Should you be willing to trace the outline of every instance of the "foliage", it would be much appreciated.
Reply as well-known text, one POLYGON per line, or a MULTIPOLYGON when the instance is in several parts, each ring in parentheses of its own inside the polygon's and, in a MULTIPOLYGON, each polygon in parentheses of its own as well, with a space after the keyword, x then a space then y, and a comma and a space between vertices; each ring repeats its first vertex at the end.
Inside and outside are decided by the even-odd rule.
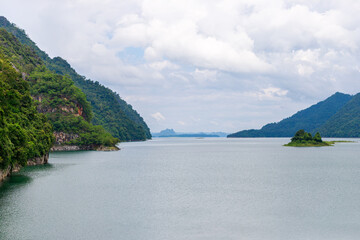
POLYGON ((24 30, 19 28, 14 24, 9 22, 5 17, 1 16, 0 17, 0 27, 1 27, 5 28, 8 32, 15 36, 20 42, 26 46, 30 47, 35 53, 38 56, 42 59, 45 59, 50 57, 44 52, 40 50, 37 46, 26 34, 24 30))
POLYGON ((21 74, 14 69, 9 59, 5 59, 4 55, 0 54, 0 167, 4 168, 8 166, 13 166, 16 164, 25 165, 28 159, 44 155, 48 152, 52 145, 54 140, 51 123, 49 123, 44 115, 37 112, 35 105, 30 95, 29 84, 23 80, 21 74))
POLYGON ((356 138, 360 137, 360 94, 358 93, 342 108, 327 121, 327 122, 317 129, 317 131, 321 132, 323 136, 332 137, 352 137, 356 138))
POLYGON ((13 35, 8 32, 3 28, 0 28, 0 52, 7 58, 11 60, 11 64, 17 69, 21 72, 28 73, 32 71, 36 66, 42 64, 42 60, 37 56, 33 50, 29 47, 20 43, 18 39, 13 35))
POLYGON ((85 95, 80 89, 75 86, 73 81, 67 76, 63 76, 58 74, 55 74, 50 71, 44 66, 38 66, 30 75, 29 79, 31 86, 31 95, 44 98, 44 101, 40 103, 42 108, 55 109, 63 112, 61 108, 65 108, 74 110, 77 113, 81 112, 81 116, 83 116, 85 120, 90 121, 93 115, 92 114, 91 107, 89 103, 86 99, 85 95))
MULTIPOLYGON (((0 52, 10 59, 12 67, 21 73, 20 76, 29 80, 31 95, 37 100, 37 111, 45 113, 50 120, 55 125, 54 130, 69 133, 75 133, 79 135, 79 138, 71 143, 81 145, 87 144, 92 145, 103 145, 116 144, 119 140, 113 137, 100 126, 96 127, 89 123, 93 115, 90 104, 86 99, 85 95, 74 83, 69 77, 56 74, 47 69, 40 58, 36 54, 34 50, 28 46, 21 44, 18 39, 4 29, 0 29, 0 52)), ((0 16, 0 25, 6 26, 22 40, 28 39, 25 33, 14 25, 9 23, 0 16)), ((33 42, 30 47, 38 47, 33 42)), ((30 39, 27 43, 32 43, 30 39)))
POLYGON ((94 117, 92 123, 96 125, 101 125, 113 135, 123 141, 134 141, 145 140, 151 138, 150 130, 140 115, 116 93, 97 82, 85 79, 85 77, 81 76, 75 72, 67 62, 59 57, 54 58, 54 59, 47 61, 48 68, 60 74, 69 74, 76 84, 86 95, 91 104, 94 113, 94 117))
POLYGON ((291 142, 285 145, 286 146, 306 147, 319 146, 330 146, 329 142, 323 142, 322 140, 319 132, 316 133, 314 137, 312 137, 311 133, 306 132, 302 129, 295 133, 294 137, 291 138, 291 142))
POLYGON ((281 121, 277 123, 271 123, 266 125, 259 130, 246 130, 231 134, 227 137, 289 137, 293 135, 298 129, 305 129, 308 131, 313 133, 320 127, 336 113, 346 104, 349 102, 352 96, 338 92, 331 96, 325 100, 314 105, 304 110, 298 112, 292 116, 281 121))
POLYGON ((86 121, 81 117, 79 116, 59 114, 60 113, 47 113, 47 115, 53 123, 55 132, 59 132, 74 133, 80 136, 72 141, 65 143, 69 145, 92 146, 114 146, 119 143, 119 139, 115 138, 109 133, 101 126, 96 126, 86 121))
POLYGON ((14 24, 10 23, 6 18, 0 16, 0 27, 4 27, 8 31, 15 35, 19 41, 32 49, 44 62, 49 69, 59 74, 64 75, 68 74, 75 84, 78 87, 84 92, 88 101, 90 102, 94 115, 92 123, 96 125, 101 125, 114 136, 123 141, 128 141, 145 140, 151 138, 150 130, 140 115, 116 93, 97 82, 87 80, 76 72, 66 61, 59 57, 54 58, 52 59, 33 42, 26 34, 24 30, 20 29, 14 24))
POLYGON ((32 95, 40 101, 37 102, 38 106, 38 110, 45 113, 52 123, 56 132, 61 132, 78 134, 80 137, 66 144, 75 145, 91 145, 98 146, 102 145, 109 146, 113 146, 120 141, 116 138, 115 138, 101 126, 95 126, 90 123, 92 114, 90 105, 86 99, 85 95, 80 89, 75 86, 73 81, 69 77, 56 74, 50 71, 43 66, 40 66, 33 71, 30 75, 29 80, 32 86, 31 91, 32 95))

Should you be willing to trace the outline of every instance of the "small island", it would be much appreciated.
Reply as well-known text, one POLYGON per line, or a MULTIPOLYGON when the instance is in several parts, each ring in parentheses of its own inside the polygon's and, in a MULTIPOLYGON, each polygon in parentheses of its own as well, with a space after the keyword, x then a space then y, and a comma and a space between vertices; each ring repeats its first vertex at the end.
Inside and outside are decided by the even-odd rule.
POLYGON ((300 147, 316 147, 327 146, 331 146, 336 142, 334 141, 322 141, 322 139, 319 132, 316 133, 314 137, 312 137, 311 133, 306 132, 303 130, 298 130, 295 135, 291 138, 291 142, 287 144, 283 145, 285 146, 300 147))

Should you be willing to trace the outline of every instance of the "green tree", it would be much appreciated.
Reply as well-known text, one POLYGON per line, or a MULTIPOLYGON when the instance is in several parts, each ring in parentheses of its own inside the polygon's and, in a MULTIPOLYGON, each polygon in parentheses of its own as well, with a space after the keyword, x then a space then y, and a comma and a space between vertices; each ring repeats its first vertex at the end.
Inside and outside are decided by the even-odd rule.
POLYGON ((322 139, 319 132, 317 132, 314 137, 314 139, 313 137, 314 141, 318 142, 322 142, 322 139))

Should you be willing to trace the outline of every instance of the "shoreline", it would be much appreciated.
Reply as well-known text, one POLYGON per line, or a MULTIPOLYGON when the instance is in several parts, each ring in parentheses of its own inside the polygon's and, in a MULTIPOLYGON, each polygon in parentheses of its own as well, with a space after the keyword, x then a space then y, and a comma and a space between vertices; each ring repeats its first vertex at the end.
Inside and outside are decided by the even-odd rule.
MULTIPOLYGON (((0 186, 3 181, 13 173, 17 172, 21 171, 20 170, 23 166, 17 164, 13 167, 9 166, 5 169, 1 169, 0 172, 0 186)), ((26 166, 30 166, 43 165, 48 163, 49 155, 49 153, 46 154, 42 156, 33 158, 28 160, 26 166)))
POLYGON ((91 145, 87 146, 71 145, 54 145, 50 150, 50 152, 60 152, 79 151, 119 151, 120 149, 119 147, 115 146, 108 147, 106 146, 97 146, 91 145))

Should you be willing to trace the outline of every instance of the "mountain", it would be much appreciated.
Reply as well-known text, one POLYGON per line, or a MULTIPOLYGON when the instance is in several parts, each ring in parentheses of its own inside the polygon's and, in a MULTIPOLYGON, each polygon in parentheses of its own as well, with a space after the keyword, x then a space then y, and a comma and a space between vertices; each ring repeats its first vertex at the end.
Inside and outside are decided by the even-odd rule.
POLYGON ((115 138, 101 126, 95 126, 90 123, 93 115, 90 104, 86 99, 85 95, 79 88, 75 86, 73 81, 68 77, 54 73, 47 69, 39 56, 29 47, 20 43, 16 37, 2 28, 0 28, 0 52, 7 60, 14 70, 20 74, 23 81, 27 81, 30 93, 35 103, 37 111, 47 117, 50 121, 54 131, 56 145, 70 145, 75 146, 74 150, 79 149, 96 149, 101 146, 114 146, 119 140, 115 138))
MULTIPOLYGON (((308 108, 298 112, 290 117, 282 120, 277 123, 271 123, 264 126, 258 130, 253 129, 240 131, 239 132, 228 135, 228 137, 290 137, 294 135, 299 129, 303 129, 308 132, 314 133, 319 128, 351 100, 353 96, 337 92, 325 100, 318 103, 308 108)), ((321 132, 320 132, 322 136, 327 136, 321 132)))
POLYGON ((167 129, 163 130, 158 133, 153 133, 152 135, 155 137, 161 137, 168 136, 172 136, 176 135, 176 132, 172 129, 167 129))
POLYGON ((172 129, 166 129, 164 130, 163 130, 159 133, 152 133, 152 136, 155 137, 218 137, 222 136, 222 137, 226 136, 226 134, 221 132, 213 133, 177 133, 172 129))
POLYGON ((26 34, 24 30, 20 29, 14 24, 10 23, 6 18, 0 16, 0 27, 4 28, 9 32, 16 36, 19 41, 33 50, 33 51, 43 61, 47 68, 56 73, 62 75, 68 74, 78 88, 79 88, 85 93, 87 101, 89 101, 94 115, 90 122, 96 125, 101 125, 115 137, 120 139, 122 141, 134 141, 150 139, 151 137, 150 130, 141 116, 115 92, 97 82, 87 79, 83 76, 79 75, 70 65, 67 61, 59 57, 51 58, 34 43, 26 34))
POLYGON ((360 137, 360 93, 358 93, 349 101, 335 114, 323 125, 317 129, 323 136, 330 137, 353 137, 357 138, 360 137))

